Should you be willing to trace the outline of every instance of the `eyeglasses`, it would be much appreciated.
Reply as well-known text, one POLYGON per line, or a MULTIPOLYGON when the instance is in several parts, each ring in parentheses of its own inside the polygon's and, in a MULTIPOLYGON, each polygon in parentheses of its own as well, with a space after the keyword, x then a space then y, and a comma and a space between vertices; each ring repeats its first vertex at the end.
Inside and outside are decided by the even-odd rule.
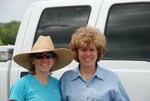
POLYGON ((48 59, 50 59, 55 57, 55 54, 53 53, 45 53, 47 54, 41 53, 36 53, 32 55, 34 56, 33 57, 37 59, 43 59, 45 57, 48 59))

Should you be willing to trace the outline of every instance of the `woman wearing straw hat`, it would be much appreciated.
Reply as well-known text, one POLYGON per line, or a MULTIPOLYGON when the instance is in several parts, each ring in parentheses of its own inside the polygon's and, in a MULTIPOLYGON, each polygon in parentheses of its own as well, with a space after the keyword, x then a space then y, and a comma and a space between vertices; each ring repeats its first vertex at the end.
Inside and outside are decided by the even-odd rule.
POLYGON ((60 69, 72 62, 72 54, 70 50, 65 48, 63 48, 55 49, 52 41, 50 37, 48 36, 40 36, 34 45, 31 51, 24 53, 16 55, 13 58, 15 62, 24 68, 28 69, 30 72, 30 73, 23 77, 13 84, 13 85, 10 90, 10 95, 9 100, 12 101, 61 101, 60 86, 59 81, 55 78, 51 76, 50 77, 50 72, 60 69))

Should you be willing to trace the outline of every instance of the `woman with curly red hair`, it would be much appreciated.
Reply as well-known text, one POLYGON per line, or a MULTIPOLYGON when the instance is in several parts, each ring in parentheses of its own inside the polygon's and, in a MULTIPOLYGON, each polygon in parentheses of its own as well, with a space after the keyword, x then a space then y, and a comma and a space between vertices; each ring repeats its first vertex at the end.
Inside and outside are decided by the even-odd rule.
POLYGON ((105 53, 106 39, 104 35, 97 29, 93 27, 89 26, 85 26, 78 29, 76 31, 72 36, 71 42, 70 44, 70 48, 74 55, 74 58, 79 64, 76 68, 68 71, 63 74, 60 80, 61 82, 61 87, 62 101, 130 101, 130 100, 121 83, 121 82, 115 73, 105 68, 101 67, 98 63, 103 57, 105 53))

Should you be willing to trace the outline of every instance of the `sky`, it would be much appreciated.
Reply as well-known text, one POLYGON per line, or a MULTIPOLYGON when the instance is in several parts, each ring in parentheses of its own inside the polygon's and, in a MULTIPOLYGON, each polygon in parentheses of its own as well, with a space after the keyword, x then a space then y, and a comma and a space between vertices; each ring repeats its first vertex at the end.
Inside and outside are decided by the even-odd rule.
POLYGON ((5 23, 13 21, 11 20, 21 21, 30 3, 36 2, 37 1, 41 1, 39 0, 0 0, 0 23, 5 23))

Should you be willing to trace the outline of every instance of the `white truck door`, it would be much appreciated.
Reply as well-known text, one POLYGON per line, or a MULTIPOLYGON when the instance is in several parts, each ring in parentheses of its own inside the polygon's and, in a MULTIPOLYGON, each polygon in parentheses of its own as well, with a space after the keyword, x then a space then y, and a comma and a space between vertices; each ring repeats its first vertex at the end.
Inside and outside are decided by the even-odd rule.
POLYGON ((104 33, 107 39, 107 50, 106 54, 104 58, 100 63, 101 66, 110 68, 116 72, 123 83, 124 86, 131 99, 131 101, 149 101, 150 97, 149 95, 150 91, 150 43, 149 39, 150 35, 150 28, 149 30, 150 22, 150 1, 148 0, 142 1, 144 0, 105 0, 103 3, 101 8, 99 14, 98 20, 96 26, 97 27, 104 33))

